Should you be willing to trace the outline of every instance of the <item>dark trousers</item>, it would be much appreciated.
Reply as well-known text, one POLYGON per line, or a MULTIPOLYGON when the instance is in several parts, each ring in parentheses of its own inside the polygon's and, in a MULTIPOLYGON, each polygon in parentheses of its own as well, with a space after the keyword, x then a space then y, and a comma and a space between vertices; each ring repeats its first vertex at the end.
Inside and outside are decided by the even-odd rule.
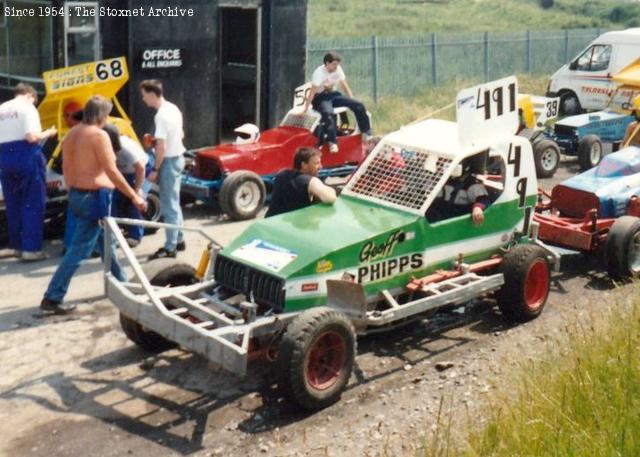
POLYGON ((43 233, 44 213, 46 197, 46 175, 45 160, 39 144, 32 144, 25 141, 16 141, 0 145, 0 180, 5 201, 9 241, 9 247, 18 250, 32 252, 43 250, 43 233))
MULTIPOLYGON (((111 210, 111 216, 118 217, 127 218, 140 220, 143 217, 138 209, 131 201, 128 197, 123 194, 117 189, 115 189, 113 195, 113 200, 111 210)), ((139 241, 143 238, 144 230, 142 226, 132 225, 126 225, 125 229, 128 237, 139 241)), ((123 175, 131 187, 135 187, 136 176, 134 172, 130 174, 123 174, 123 175)))
POLYGON ((354 114, 360 131, 364 133, 369 133, 371 129, 368 115, 364 106, 360 101, 344 96, 338 91, 324 91, 314 97, 312 104, 313 108, 321 114, 324 128, 324 133, 321 128, 320 142, 326 133, 328 142, 337 143, 337 129, 333 114, 333 108, 345 107, 351 110, 354 114))

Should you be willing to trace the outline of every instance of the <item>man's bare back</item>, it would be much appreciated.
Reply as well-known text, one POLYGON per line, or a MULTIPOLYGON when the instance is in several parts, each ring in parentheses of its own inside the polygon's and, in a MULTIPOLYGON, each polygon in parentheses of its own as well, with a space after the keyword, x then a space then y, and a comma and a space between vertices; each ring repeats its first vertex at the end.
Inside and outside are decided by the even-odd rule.
POLYGON ((66 184, 70 187, 86 190, 95 190, 99 188, 115 188, 107 173, 116 169, 115 154, 111 146, 107 133, 97 126, 81 123, 71 129, 65 137, 62 144, 63 160, 63 171, 66 184))

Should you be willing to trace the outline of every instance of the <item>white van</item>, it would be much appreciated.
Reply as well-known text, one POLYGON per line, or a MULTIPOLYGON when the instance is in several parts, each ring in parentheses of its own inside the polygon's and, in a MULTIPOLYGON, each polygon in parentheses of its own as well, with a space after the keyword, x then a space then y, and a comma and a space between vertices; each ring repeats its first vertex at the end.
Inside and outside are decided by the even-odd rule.
MULTIPOLYGON (((560 68, 551 78, 546 95, 552 97, 560 96, 561 100, 560 112, 565 115, 577 114, 583 111, 601 110, 607 107, 610 97, 614 94, 616 85, 611 81, 611 77, 640 56, 640 27, 625 30, 604 33, 590 44, 569 63, 560 68)), ((631 93, 617 93, 613 103, 620 104, 629 100, 631 93)))

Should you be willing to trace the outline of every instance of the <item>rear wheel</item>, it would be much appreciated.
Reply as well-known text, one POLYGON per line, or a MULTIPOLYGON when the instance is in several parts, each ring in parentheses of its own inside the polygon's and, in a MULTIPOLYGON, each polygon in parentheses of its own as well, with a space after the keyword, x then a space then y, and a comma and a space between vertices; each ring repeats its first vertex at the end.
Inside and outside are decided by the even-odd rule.
MULTIPOLYGON (((153 190, 148 192, 146 200, 147 205, 145 210, 142 215, 144 220, 152 222, 161 222, 162 219, 160 209, 160 203, 159 194, 153 190)), ((157 228, 145 227, 143 232, 146 234, 150 234, 154 233, 158 230, 157 228)))
POLYGON ((356 350, 355 330, 347 317, 343 314, 326 307, 320 307, 303 312, 289 325, 282 339, 278 358, 279 366, 279 386, 290 400, 308 410, 319 410, 337 401, 347 384, 353 368, 356 350))
POLYGON ((505 282, 502 288, 497 294, 498 304, 501 311, 509 320, 521 322, 530 320, 540 315, 545 305, 549 293, 550 281, 550 270, 548 261, 544 251, 536 245, 516 245, 505 254, 501 267, 505 282))
POLYGON ((219 195, 219 203, 222 211, 235 220, 243 220, 255 218, 264 205, 266 195, 266 191, 264 183, 259 175, 247 170, 239 170, 232 173, 224 179, 219 195))
POLYGON ((598 165, 603 157, 603 146, 600 138, 596 135, 587 135, 578 142, 578 159, 581 171, 586 171, 598 165))
POLYGON ((608 234, 605 246, 605 261, 608 273, 612 278, 637 277, 640 275, 640 218, 629 216, 623 216, 615 221, 608 234))
MULTIPOLYGON (((149 262, 144 268, 145 275, 149 280, 152 285, 170 287, 194 284, 197 281, 194 268, 189 265, 180 262, 173 259, 168 258, 164 259, 159 259, 149 262)), ((148 329, 132 319, 121 313, 120 314, 120 321, 122 329, 126 336, 133 342, 140 347, 150 352, 161 352, 177 346, 177 344, 169 340, 157 333, 148 329)))
POLYGON ((560 159, 560 150, 557 144, 553 140, 547 139, 541 139, 533 143, 533 151, 537 177, 540 178, 549 178, 554 175, 559 165, 560 159))

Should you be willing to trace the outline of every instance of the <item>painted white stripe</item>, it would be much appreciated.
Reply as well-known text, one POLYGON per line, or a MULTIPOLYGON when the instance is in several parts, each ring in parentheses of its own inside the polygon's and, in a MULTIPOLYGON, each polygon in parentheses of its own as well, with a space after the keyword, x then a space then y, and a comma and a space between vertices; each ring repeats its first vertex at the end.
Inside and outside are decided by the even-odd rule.
MULTIPOLYGON (((468 256, 494 248, 498 248, 507 244, 504 237, 512 238, 513 229, 488 235, 474 238, 468 238, 463 240, 441 245, 437 247, 428 249, 423 251, 424 262, 420 269, 449 260, 455 261, 460 253, 468 256)), ((344 273, 347 272, 356 277, 358 266, 354 267, 330 272, 325 274, 312 275, 297 279, 286 284, 286 299, 323 297, 327 294, 326 281, 330 279, 337 280, 341 279, 344 273), (319 286, 317 291, 309 292, 302 292, 301 288, 303 284, 308 284, 317 282, 319 286)), ((387 261, 393 258, 398 259, 403 256, 391 257, 383 260, 387 261)), ((388 277, 375 282, 387 281, 388 277)), ((515 225, 520 226, 523 218, 515 225)), ((408 273, 413 270, 407 270, 408 273)), ((404 255, 411 255, 411 253, 404 255)))

